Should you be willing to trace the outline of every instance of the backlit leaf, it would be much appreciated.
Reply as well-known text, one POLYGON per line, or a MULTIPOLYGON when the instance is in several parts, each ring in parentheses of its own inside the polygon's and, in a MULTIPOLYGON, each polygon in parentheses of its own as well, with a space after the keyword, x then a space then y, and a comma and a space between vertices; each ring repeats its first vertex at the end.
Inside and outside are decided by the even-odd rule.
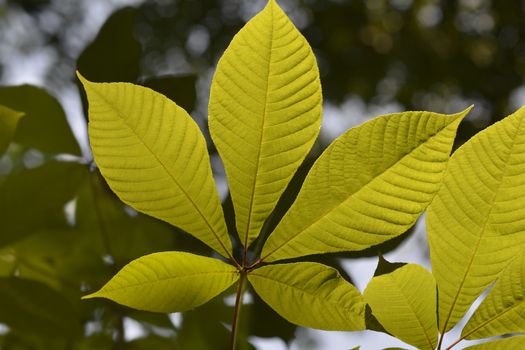
POLYGON ((0 105, 0 157, 7 149, 9 144, 12 140, 15 134, 16 129, 19 119, 25 114, 0 105))
POLYGON ((510 338, 504 339, 500 339, 492 341, 479 344, 465 348, 469 350, 523 350, 525 347, 525 336, 515 336, 510 338))
POLYGON ((225 224, 221 205, 212 175, 205 141, 198 127, 186 111, 164 96, 150 89, 127 83, 92 83, 80 77, 87 93, 89 104, 89 134, 95 160, 102 174, 111 188, 121 200, 135 209, 179 227, 195 236, 226 257, 230 256, 232 248, 225 224))
POLYGON ((61 106, 56 99, 43 89, 29 85, 0 87, 0 104, 10 108, 24 113, 26 115, 19 122, 15 135, 14 142, 30 147, 38 149, 46 153, 67 153, 76 155, 80 155, 80 148, 70 128, 65 114, 61 106))
POLYGON ((309 151, 320 130, 322 99, 318 68, 310 46, 274 0, 270 0, 265 8, 242 28, 234 38, 218 64, 211 88, 209 111, 209 126, 212 137, 225 166, 235 210, 237 232, 246 247, 257 237, 262 226, 295 172, 309 151))
POLYGON ((262 261, 272 261, 319 253, 361 250, 388 240, 403 233, 413 224, 431 201, 439 187, 449 156, 458 124, 469 110, 457 114, 448 115, 426 112, 405 112, 378 117, 360 126, 349 130, 333 142, 323 153, 311 169, 295 202, 271 235, 263 248, 262 261))
POLYGON ((525 255, 521 254, 514 261, 501 272, 496 283, 482 303, 477 309, 462 331, 462 335, 469 339, 477 339, 510 333, 525 332, 525 255))
POLYGON ((399 268, 392 272, 374 277, 368 285, 364 293, 365 299, 372 309, 374 315, 388 332, 407 343, 415 346, 419 349, 432 349, 436 347, 438 334, 436 308, 436 283, 431 273, 419 265, 409 264, 399 268))
POLYGON ((98 291, 83 298, 104 298, 112 300, 120 304, 141 310, 157 312, 175 312, 189 310, 205 303, 225 290, 235 282, 239 276, 236 268, 217 259, 205 257, 183 252, 162 252, 144 256, 133 261, 120 270, 109 282, 98 291))
POLYGON ((523 200, 525 196, 525 118, 525 107, 510 116, 477 134, 455 152, 451 159, 441 188, 428 210, 427 223, 432 269, 438 285, 439 293, 439 326, 441 330, 447 331, 452 328, 468 309, 472 303, 494 280, 510 259, 522 251, 525 243, 525 208, 523 200))
POLYGON ((365 326, 365 302, 360 292, 351 284, 342 278, 337 270, 318 263, 304 262, 295 263, 270 265, 259 268, 249 273, 248 278, 254 289, 263 300, 285 319, 300 326, 329 330, 363 330, 365 326))

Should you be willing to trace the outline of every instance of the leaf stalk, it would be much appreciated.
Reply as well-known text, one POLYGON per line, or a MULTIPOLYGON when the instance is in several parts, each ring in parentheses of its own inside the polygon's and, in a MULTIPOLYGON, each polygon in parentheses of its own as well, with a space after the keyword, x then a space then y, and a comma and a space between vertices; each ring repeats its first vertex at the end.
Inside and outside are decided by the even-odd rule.
POLYGON ((242 299, 244 292, 244 286, 246 278, 246 272, 242 271, 240 277, 238 286, 236 294, 235 307, 234 305, 233 315, 231 335, 230 343, 231 345, 230 349, 235 350, 236 348, 237 337, 239 320, 242 303, 242 299))

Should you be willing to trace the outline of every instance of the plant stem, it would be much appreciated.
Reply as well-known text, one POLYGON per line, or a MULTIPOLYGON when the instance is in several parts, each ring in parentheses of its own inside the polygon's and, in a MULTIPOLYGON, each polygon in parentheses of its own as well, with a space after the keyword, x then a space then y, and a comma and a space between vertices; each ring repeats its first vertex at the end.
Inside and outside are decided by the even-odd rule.
POLYGON ((239 318, 242 305, 242 298, 244 291, 244 284, 246 277, 246 272, 241 272, 238 286, 236 295, 236 299, 233 313, 233 317, 231 335, 231 340, 230 342, 231 346, 230 350, 235 350, 236 348, 237 334, 239 318))
POLYGON ((443 332, 440 336, 438 344, 437 349, 440 350, 444 339, 444 334, 443 332))
POLYGON ((114 349, 117 350, 122 350, 124 349, 125 339, 124 318, 124 317, 121 311, 117 309, 116 311, 118 316, 117 320, 116 331, 116 337, 114 345, 114 349))
POLYGON ((450 350, 451 349, 465 338, 466 337, 461 337, 445 349, 448 350, 450 350))

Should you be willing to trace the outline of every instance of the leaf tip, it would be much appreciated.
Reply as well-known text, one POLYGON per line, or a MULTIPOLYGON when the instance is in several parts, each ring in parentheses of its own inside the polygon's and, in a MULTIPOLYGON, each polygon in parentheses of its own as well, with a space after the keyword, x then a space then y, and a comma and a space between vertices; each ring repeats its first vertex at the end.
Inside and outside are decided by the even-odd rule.
POLYGON ((276 9, 282 11, 283 11, 282 9, 276 0, 268 0, 267 4, 264 9, 265 10, 269 10, 276 9))
POLYGON ((459 119, 463 119, 466 115, 468 115, 473 108, 474 108, 474 104, 469 105, 467 108, 462 111, 455 114, 453 115, 455 116, 459 118, 459 119))
POLYGON ((90 82, 77 70, 75 71, 76 75, 79 80, 84 86, 90 82))
POLYGON ((100 289, 99 291, 86 295, 82 296, 81 299, 81 300, 85 300, 97 298, 101 298, 102 296, 100 294, 100 289))

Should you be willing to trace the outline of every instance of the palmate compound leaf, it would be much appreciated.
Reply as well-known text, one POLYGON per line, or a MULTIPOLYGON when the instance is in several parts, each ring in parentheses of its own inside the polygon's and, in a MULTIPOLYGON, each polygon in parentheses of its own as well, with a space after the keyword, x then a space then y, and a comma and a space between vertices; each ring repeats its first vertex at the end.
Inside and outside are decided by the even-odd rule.
POLYGON ((89 104, 89 136, 95 160, 102 174, 111 188, 122 201, 139 211, 179 227, 193 235, 226 257, 231 257, 231 242, 226 229, 221 205, 212 175, 206 143, 197 125, 185 111, 166 97, 147 88, 127 83, 92 83, 78 75, 87 93, 89 104))
POLYGON ((217 259, 205 257, 183 252, 162 252, 144 256, 133 261, 120 270, 111 280, 98 291, 83 298, 95 298, 99 297, 109 299, 126 306, 141 310, 156 312, 175 312, 189 310, 205 303, 225 290, 238 280, 239 276, 236 268, 217 259))
POLYGON ((403 341, 420 349, 436 349, 438 333, 436 309, 436 283, 431 273, 419 265, 407 264, 389 273, 374 277, 368 285, 364 293, 365 299, 372 309, 374 315, 388 332, 403 341))
POLYGON ((523 199, 525 195, 525 117, 525 107, 510 116, 479 133, 458 149, 451 158, 440 190, 429 207, 427 217, 427 226, 432 269, 438 285, 439 327, 442 333, 451 329, 464 314, 472 303, 494 280, 511 259, 523 250, 525 242, 525 207, 523 199))
POLYGON ((10 143, 14 137, 17 125, 21 117, 23 117, 24 113, 13 110, 2 105, 0 105, 0 156, 6 151, 10 143))
POLYGON ((305 262, 278 264, 265 266, 248 273, 248 279, 256 292, 263 300, 285 319, 295 324, 306 327, 328 330, 365 330, 365 302, 360 292, 351 284, 342 278, 337 270, 319 263, 305 262))
POLYGON ((349 130, 330 145, 312 167, 295 202, 271 235, 263 248, 261 261, 273 261, 313 254, 342 251, 357 251, 384 242, 405 232, 426 208, 439 188, 443 173, 445 169, 459 122, 468 113, 468 109, 458 114, 446 115, 428 112, 405 112, 378 117, 360 126, 349 130))
POLYGON ((487 296, 479 306, 462 331, 462 336, 468 339, 477 339, 510 333, 525 332, 525 254, 520 254, 517 258, 512 261, 500 274, 497 281, 487 296))
POLYGON ((235 210, 237 232, 246 248, 257 237, 262 226, 295 172, 309 151, 319 132, 321 120, 322 98, 319 74, 315 58, 307 42, 274 0, 270 0, 265 8, 244 26, 235 37, 219 62, 211 87, 209 110, 209 126, 212 137, 225 166, 235 210))
POLYGON ((525 349, 525 336, 515 336, 510 338, 504 339, 500 339, 492 341, 479 344, 465 348, 465 350, 521 350, 525 349))

